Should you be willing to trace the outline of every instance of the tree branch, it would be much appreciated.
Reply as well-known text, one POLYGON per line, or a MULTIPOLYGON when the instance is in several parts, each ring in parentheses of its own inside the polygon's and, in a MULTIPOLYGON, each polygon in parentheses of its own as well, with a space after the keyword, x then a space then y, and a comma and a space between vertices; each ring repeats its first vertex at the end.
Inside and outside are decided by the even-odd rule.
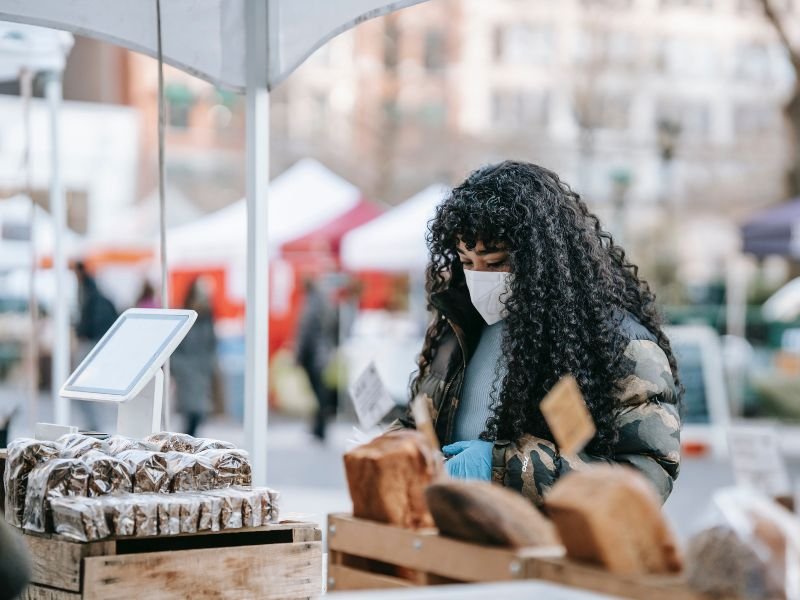
POLYGON ((765 16, 773 26, 782 44, 785 48, 789 55, 792 65, 794 69, 796 78, 800 78, 800 56, 793 46, 789 38, 785 27, 780 17, 777 13, 769 0, 760 0, 765 16))

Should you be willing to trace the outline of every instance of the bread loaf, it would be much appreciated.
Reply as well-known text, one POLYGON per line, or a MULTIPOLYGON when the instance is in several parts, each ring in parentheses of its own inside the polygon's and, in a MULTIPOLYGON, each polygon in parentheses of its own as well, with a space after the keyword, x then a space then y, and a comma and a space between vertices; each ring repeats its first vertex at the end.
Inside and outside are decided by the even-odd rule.
POLYGON ((513 547, 544 546, 559 546, 560 542, 553 524, 536 508, 519 494, 492 483, 479 481, 449 481, 430 485, 426 490, 427 504, 437 527, 443 535, 481 544, 513 547))
POLYGON ((24 510, 29 474, 38 465, 58 456, 62 446, 54 442, 37 440, 29 438, 19 438, 9 444, 7 450, 7 457, 4 475, 4 485, 6 493, 5 502, 5 519, 11 524, 17 527, 22 527, 24 510))
POLYGON ((63 497, 52 499, 51 504, 52 516, 55 533, 80 541, 86 542, 105 538, 109 536, 110 532, 107 524, 103 505, 99 499, 83 497, 63 497))
POLYGON ((86 496, 88 491, 89 471, 85 463, 79 459, 72 459, 54 458, 37 466, 30 472, 24 510, 23 527, 27 530, 38 532, 52 531, 52 516, 50 508, 50 503, 53 499, 68 496, 86 496))
POLYGON ((64 434, 56 441, 63 446, 61 454, 61 458, 79 458, 90 451, 95 450, 105 453, 109 450, 107 443, 97 438, 78 433, 64 434))
POLYGON ((551 517, 570 557, 602 565, 613 573, 624 574, 673 573, 681 570, 682 562, 675 538, 661 512, 660 501, 651 484, 639 472, 623 466, 597 465, 585 470, 571 472, 558 481, 545 498, 546 511, 551 517))
POLYGON ((432 527, 434 523, 425 501, 424 489, 442 472, 441 464, 437 464, 433 453, 422 434, 415 430, 397 430, 385 434, 344 454, 344 461, 354 516, 392 524, 407 528, 432 527))
POLYGON ((111 493, 122 492, 132 492, 133 486, 130 467, 128 463, 115 457, 107 455, 97 450, 91 450, 83 455, 81 459, 89 467, 90 475, 88 487, 89 496, 99 496, 111 493))
POLYGON ((247 486, 251 485, 252 479, 252 471, 247 452, 239 449, 209 449, 197 454, 197 456, 207 459, 213 467, 216 473, 218 487, 228 487, 234 485, 247 486))
POLYGON ((160 492, 169 492, 169 480, 166 455, 162 453, 139 450, 128 450, 120 453, 117 458, 126 462, 130 467, 133 479, 134 493, 160 492))
POLYGON ((143 440, 139 440, 119 435, 115 435, 105 439, 108 449, 108 455, 116 456, 124 451, 132 450, 158 451, 158 445, 143 440))
POLYGON ((169 489, 173 492, 193 491, 213 489, 217 486, 217 472, 210 459, 204 456, 177 452, 168 452, 166 456, 169 480, 169 489))

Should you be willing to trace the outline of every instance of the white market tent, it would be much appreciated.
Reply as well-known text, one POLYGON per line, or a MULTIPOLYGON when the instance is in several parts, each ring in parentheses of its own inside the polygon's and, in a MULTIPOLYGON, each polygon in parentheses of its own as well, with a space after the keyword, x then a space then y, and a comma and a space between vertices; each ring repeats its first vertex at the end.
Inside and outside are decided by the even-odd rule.
POLYGON ((268 301, 267 184, 269 180, 269 90, 283 79, 318 47, 334 36, 369 18, 380 16, 424 0, 218 0, 171 0, 165 3, 119 0, 0 0, 0 21, 9 21, 55 28, 113 43, 155 57, 160 46, 163 61, 219 85, 246 92, 247 108, 247 274, 245 396, 245 423, 246 445, 252 456, 254 482, 259 485, 266 483, 266 461, 268 301))
POLYGON ((428 261, 428 252, 425 239, 428 223, 434 215, 436 207, 444 198, 447 191, 446 186, 435 184, 424 189, 404 202, 375 219, 347 233, 343 238, 341 248, 341 259, 344 267, 353 271, 417 272, 422 273, 428 261))
MULTIPOLYGON (((306 158, 299 161, 269 183, 267 241, 270 252, 276 251, 282 244, 312 231, 349 211, 357 205, 361 197, 359 189, 315 160, 306 158)), ((246 198, 185 225, 169 229, 167 233, 168 252, 170 259, 170 267, 217 266, 229 266, 235 269, 246 262, 246 241, 241 233, 246 230, 247 216, 246 198)))
MULTIPOLYGON (((35 255, 37 260, 52 256, 54 250, 56 226, 54 220, 46 210, 32 203, 28 196, 18 195, 11 198, 0 200, 0 271, 9 271, 24 267, 30 268, 33 257, 30 246, 32 241, 35 245, 35 255), (33 222, 33 230, 31 230, 31 210, 35 211, 33 222)), ((63 247, 68 257, 76 257, 80 253, 83 243, 82 237, 67 228, 63 233, 63 247)))

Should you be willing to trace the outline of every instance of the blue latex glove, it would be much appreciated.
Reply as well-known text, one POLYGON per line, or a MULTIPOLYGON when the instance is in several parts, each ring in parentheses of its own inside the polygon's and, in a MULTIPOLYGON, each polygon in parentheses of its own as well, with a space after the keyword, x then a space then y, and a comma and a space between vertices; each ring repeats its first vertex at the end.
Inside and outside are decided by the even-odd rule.
POLYGON ((491 470, 493 442, 479 440, 471 440, 457 442, 443 447, 442 450, 445 455, 452 456, 445 464, 449 475, 454 478, 478 480, 491 480, 492 468, 491 470))

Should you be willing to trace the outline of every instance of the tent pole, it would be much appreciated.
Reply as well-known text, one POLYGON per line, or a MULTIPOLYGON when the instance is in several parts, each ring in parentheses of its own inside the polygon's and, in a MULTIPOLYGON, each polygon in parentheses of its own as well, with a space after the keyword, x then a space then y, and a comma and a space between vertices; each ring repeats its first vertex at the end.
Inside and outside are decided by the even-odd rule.
POLYGON ((261 0, 246 0, 245 8, 246 36, 246 176, 247 218, 247 272, 245 392, 244 420, 246 448, 250 452, 254 485, 265 485, 267 477, 267 457, 266 452, 268 384, 267 376, 268 358, 268 266, 267 209, 269 174, 269 92, 267 86, 268 3, 261 0))
POLYGON ((54 268, 57 296, 54 304, 53 319, 54 337, 52 355, 52 396, 55 400, 55 412, 54 419, 57 424, 67 425, 70 421, 70 403, 68 399, 60 397, 59 390, 69 374, 70 362, 70 328, 66 289, 67 269, 66 249, 63 242, 66 225, 66 206, 60 170, 60 158, 59 113, 62 96, 62 84, 61 73, 51 72, 46 75, 45 93, 50 116, 51 136, 51 162, 50 207, 54 224, 53 270, 54 268))

